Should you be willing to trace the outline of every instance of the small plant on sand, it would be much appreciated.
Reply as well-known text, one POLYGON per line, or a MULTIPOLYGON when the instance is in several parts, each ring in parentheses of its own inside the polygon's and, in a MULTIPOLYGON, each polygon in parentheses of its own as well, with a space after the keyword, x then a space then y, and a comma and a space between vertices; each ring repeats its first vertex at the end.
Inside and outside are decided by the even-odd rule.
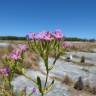
POLYGON ((85 63, 85 57, 83 55, 81 58, 81 62, 80 60, 81 63, 85 63))
POLYGON ((64 77, 63 81, 61 82, 64 83, 67 85, 71 85, 73 82, 71 78, 66 74, 64 77))

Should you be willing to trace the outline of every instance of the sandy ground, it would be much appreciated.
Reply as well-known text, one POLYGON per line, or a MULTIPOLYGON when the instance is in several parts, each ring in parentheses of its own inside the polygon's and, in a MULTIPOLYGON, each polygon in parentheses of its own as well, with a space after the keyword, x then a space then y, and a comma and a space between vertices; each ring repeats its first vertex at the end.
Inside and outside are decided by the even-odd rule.
MULTIPOLYGON (((54 68, 50 73, 50 77, 54 76, 60 79, 57 80, 56 78, 56 86, 54 90, 50 93, 47 95, 45 96, 96 96, 96 95, 94 95, 86 91, 82 90, 83 91, 78 91, 73 88, 73 84, 72 86, 70 86, 63 84, 59 85, 64 78, 65 73, 66 74, 70 77, 71 77, 71 79, 75 81, 76 80, 77 80, 79 76, 82 76, 84 78, 88 77, 88 73, 86 73, 85 69, 88 68, 87 70, 88 70, 90 74, 89 79, 90 79, 90 83, 94 84, 92 85, 96 84, 96 83, 93 82, 96 81, 96 54, 95 50, 94 52, 79 52, 80 51, 76 52, 70 52, 67 54, 72 54, 73 56, 73 61, 76 61, 77 63, 74 64, 73 62, 66 62, 65 59, 67 57, 63 56, 65 57, 59 59, 56 63, 55 67, 54 68), (84 65, 80 65, 78 64, 79 60, 80 62, 81 56, 85 56, 86 60, 86 63, 90 64, 94 64, 91 66, 86 66, 88 65, 82 66, 84 65), (57 95, 54 95, 54 92, 55 94, 57 90, 57 95), (60 83, 57 83, 58 82, 60 83)), ((22 76, 19 76, 15 78, 12 83, 18 90, 24 88, 26 86, 28 86, 33 85, 30 87, 33 87, 34 86, 32 82, 28 81, 27 79, 22 76)), ((45 77, 45 69, 44 64, 41 59, 41 61, 39 62, 40 68, 41 69, 37 71, 31 70, 27 71, 28 76, 29 76, 35 79, 37 75, 40 75, 42 78, 43 81, 45 77)), ((80 42, 82 43, 77 43, 83 46, 85 49, 85 45, 87 45, 87 46, 86 50, 88 51, 88 49, 91 45, 91 51, 95 49, 96 45, 95 43, 90 43, 86 42, 88 43, 80 42)), ((51 58, 50 58, 49 62, 51 65, 51 63, 53 59, 51 58)), ((52 78, 50 78, 49 82, 50 82, 52 78)), ((36 95, 34 96, 38 96, 40 95, 36 95)))

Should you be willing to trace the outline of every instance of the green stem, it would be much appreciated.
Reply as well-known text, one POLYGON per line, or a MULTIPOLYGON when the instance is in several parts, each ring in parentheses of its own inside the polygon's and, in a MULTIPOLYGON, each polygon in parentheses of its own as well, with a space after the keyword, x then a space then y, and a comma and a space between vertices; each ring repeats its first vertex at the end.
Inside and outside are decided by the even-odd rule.
POLYGON ((44 96, 43 91, 41 95, 44 96))
POLYGON ((45 89, 47 84, 48 78, 49 70, 48 72, 47 70, 46 79, 44 87, 45 89))
POLYGON ((61 52, 57 54, 57 57, 56 55, 54 62, 53 60, 53 64, 54 66, 56 62, 59 57, 60 57, 61 53, 61 52))
POLYGON ((9 84, 9 88, 11 89, 11 85, 10 80, 8 80, 9 84))

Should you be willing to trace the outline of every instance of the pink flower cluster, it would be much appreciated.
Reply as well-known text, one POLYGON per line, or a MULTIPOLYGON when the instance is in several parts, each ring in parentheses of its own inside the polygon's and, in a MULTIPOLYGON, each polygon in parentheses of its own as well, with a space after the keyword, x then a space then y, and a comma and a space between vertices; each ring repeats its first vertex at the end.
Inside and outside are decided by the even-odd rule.
POLYGON ((38 41, 39 40, 50 41, 53 39, 52 34, 51 32, 42 32, 38 34, 37 35, 36 37, 38 41))
POLYGON ((25 45, 19 44, 18 48, 13 50, 11 54, 10 53, 8 57, 11 59, 16 60, 17 60, 21 59, 21 55, 23 51, 24 52, 29 48, 25 45))
POLYGON ((35 39, 35 35, 37 35, 33 32, 30 32, 26 35, 27 39, 33 39, 31 40, 35 39))
POLYGON ((21 51, 18 49, 17 49, 13 50, 13 51, 10 55, 9 53, 9 58, 15 60, 17 60, 21 58, 21 51))
POLYGON ((41 32, 37 34, 31 32, 27 34, 27 39, 32 40, 37 40, 50 41, 54 39, 59 40, 61 40, 63 37, 63 35, 61 31, 59 30, 54 31, 56 32, 41 32))
POLYGON ((61 30, 56 30, 53 34, 54 37, 59 40, 63 38, 63 34, 62 34, 61 30))
POLYGON ((24 52, 29 48, 24 44, 19 44, 18 46, 18 50, 19 49, 23 52, 24 52))
POLYGON ((0 75, 3 75, 8 76, 9 72, 10 72, 9 68, 0 68, 0 75))

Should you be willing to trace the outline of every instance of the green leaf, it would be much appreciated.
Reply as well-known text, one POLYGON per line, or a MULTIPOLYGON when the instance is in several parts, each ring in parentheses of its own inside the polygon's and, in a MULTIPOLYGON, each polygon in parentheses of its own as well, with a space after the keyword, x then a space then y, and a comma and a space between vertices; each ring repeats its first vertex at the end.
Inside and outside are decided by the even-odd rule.
POLYGON ((53 85, 54 84, 54 80, 53 80, 50 85, 53 85))
POLYGON ((42 87, 41 80, 39 76, 37 76, 37 83, 40 93, 42 93, 42 87))

